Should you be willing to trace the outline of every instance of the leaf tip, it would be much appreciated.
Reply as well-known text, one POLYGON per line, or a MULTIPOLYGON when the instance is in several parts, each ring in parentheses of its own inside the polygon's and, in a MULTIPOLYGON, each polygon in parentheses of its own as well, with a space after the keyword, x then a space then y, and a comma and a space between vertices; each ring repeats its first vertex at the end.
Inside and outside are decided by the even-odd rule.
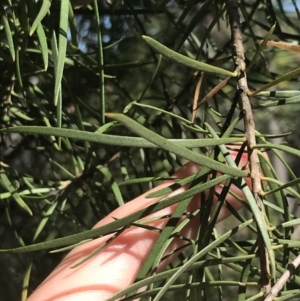
POLYGON ((147 42, 152 38, 148 37, 150 36, 142 35, 142 39, 143 39, 147 42))
POLYGON ((113 113, 105 113, 105 116, 109 118, 112 118, 113 117, 113 113))

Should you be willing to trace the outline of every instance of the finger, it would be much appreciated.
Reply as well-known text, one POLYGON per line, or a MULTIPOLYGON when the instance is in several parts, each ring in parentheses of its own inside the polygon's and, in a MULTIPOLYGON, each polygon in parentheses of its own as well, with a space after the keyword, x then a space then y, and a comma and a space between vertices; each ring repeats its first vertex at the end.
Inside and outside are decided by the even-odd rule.
MULTIPOLYGON (((27 301, 51 301, 88 300, 92 301, 105 300, 122 289, 133 283, 143 263, 146 259, 150 251, 157 239, 159 234, 153 231, 138 227, 131 227, 116 238, 96 255, 73 270, 72 266, 87 256, 109 239, 113 235, 108 235, 75 248, 67 256, 27 301)), ((138 210, 148 206, 157 200, 157 198, 147 199, 146 195, 152 192, 168 186, 174 183, 174 180, 169 180, 140 196, 132 201, 117 209, 95 225, 95 227, 99 227, 115 220, 115 218, 121 218, 138 210)), ((181 233, 188 238, 195 238, 199 227, 199 218, 195 217, 188 224, 181 233)), ((188 163, 174 174, 174 177, 180 178, 184 178, 199 171, 199 167, 192 163, 188 163)), ((172 214, 177 205, 176 204, 159 211, 152 216, 160 216, 172 214)), ((164 227, 168 220, 166 218, 153 221, 148 225, 161 229, 164 227)), ((193 211, 200 207, 200 200, 199 196, 195 196, 189 206, 188 211, 193 211)), ((168 251, 175 250, 186 242, 182 240, 177 239, 169 246, 168 251)), ((238 210, 242 205, 231 196, 226 199, 238 210)), ((159 268, 162 268, 177 256, 178 252, 162 263, 159 268)), ((227 217, 230 213, 224 209, 221 210, 219 220, 227 217)), ((173 192, 171 195, 175 195, 184 191, 188 188, 188 185, 173 192)), ((241 164, 246 163, 246 157, 244 155, 241 164)), ((217 202, 217 197, 215 197, 213 202, 217 202)), ((241 191, 236 192, 241 196, 241 191)))
MULTIPOLYGON (((59 265, 29 298, 28 301, 67 301, 84 300, 97 301, 106 299, 127 286, 132 284, 140 268, 150 251, 158 236, 158 233, 139 227, 131 227, 114 240, 100 252, 89 260, 74 269, 70 268, 84 258, 110 238, 113 235, 108 235, 92 241, 73 249, 59 265)), ((157 200, 157 198, 147 199, 146 195, 150 193, 173 184, 176 180, 168 180, 162 184, 120 207, 96 224, 95 227, 99 227, 115 220, 115 218, 120 218, 132 213, 140 209, 148 206, 157 200)), ((174 178, 183 178, 195 173, 199 170, 198 166, 189 162, 174 174, 174 178)), ((163 228, 168 219, 162 219, 151 222, 151 225, 158 228, 163 228)), ((172 213, 176 205, 173 205, 162 210, 156 214, 160 216, 172 213)), ((185 186, 173 192, 171 195, 175 195, 184 191, 189 187, 185 186)))

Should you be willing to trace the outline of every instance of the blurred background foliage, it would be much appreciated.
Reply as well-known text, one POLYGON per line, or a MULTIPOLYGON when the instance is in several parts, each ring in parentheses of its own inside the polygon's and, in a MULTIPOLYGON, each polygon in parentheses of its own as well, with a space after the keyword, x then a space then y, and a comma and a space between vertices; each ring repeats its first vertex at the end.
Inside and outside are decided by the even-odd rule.
MULTIPOLYGON (((224 1, 174 0, 154 1, 128 0, 98 1, 96 9, 94 1, 71 1, 67 15, 63 16, 62 3, 67 1, 2 0, 1 4, 0 47, 0 127, 33 126, 57 127, 117 135, 133 136, 130 131, 105 118, 104 112, 124 112, 155 132, 167 138, 179 139, 208 137, 206 132, 197 132, 195 127, 185 128, 180 120, 162 112, 164 110, 191 121, 195 92, 201 73, 160 56, 144 42, 141 35, 150 36, 164 45, 189 57, 233 71, 231 35, 224 1), (33 25, 40 12, 44 12, 41 21, 32 33, 33 25), (62 30, 62 19, 67 22, 67 32, 62 30)), ((93 143, 88 141, 25 133, 1 133, 0 249, 13 248, 53 239, 89 229, 100 219, 119 206, 157 184, 156 177, 166 178, 184 163, 181 158, 161 149, 126 147, 93 143)), ((299 13, 296 1, 242 0, 240 13, 244 38, 246 61, 248 65, 255 54, 257 40, 263 40, 272 25, 277 24, 271 40, 291 42, 298 45, 300 38, 299 13)), ((0 301, 21 300, 22 285, 29 284, 29 294, 61 260, 63 253, 50 254, 47 250, 33 253, 0 254, 0 301), (29 281, 24 275, 31 267, 29 281)), ((299 66, 300 54, 267 45, 248 74, 249 90, 254 90, 299 66)), ((288 105, 254 110, 257 130, 265 134, 292 133, 282 138, 291 146, 300 149, 299 105, 288 105)), ((206 121, 217 130, 221 128, 232 105, 236 89, 236 81, 234 77, 217 93, 197 110, 194 123, 201 128, 206 121)), ((207 288, 201 292, 203 300, 216 300, 222 293, 224 300, 235 300, 236 288, 207 288)), ((198 102, 225 77, 206 73, 196 102, 198 102)), ((279 90, 299 90, 299 75, 272 88, 279 90)), ((227 280, 239 279, 240 273, 224 266, 223 276, 228 275, 227 280)), ((299 177, 299 158, 286 158, 299 177)), ((205 269, 206 279, 214 279, 218 268, 205 269)), ((283 180, 290 180, 286 170, 278 165, 280 175, 283 180)), ((297 200, 293 199, 291 205, 292 214, 297 214, 297 200)), ((243 125, 239 122, 237 134, 243 132, 243 125)), ((257 97, 252 97, 253 104, 261 103, 257 97)), ((170 291, 164 299, 174 298, 170 291)), ((247 291, 249 297, 257 288, 247 291)), ((300 288, 294 283, 287 288, 300 288)), ((225 223, 217 229, 228 228, 225 223)), ((184 292, 181 298, 188 300, 184 292)), ((294 250, 290 260, 298 251, 294 250)))

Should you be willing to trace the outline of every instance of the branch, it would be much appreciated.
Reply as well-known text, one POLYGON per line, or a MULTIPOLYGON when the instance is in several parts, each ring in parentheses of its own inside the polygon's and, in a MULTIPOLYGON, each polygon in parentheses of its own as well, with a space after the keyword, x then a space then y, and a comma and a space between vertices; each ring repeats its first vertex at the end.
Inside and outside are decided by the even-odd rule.
POLYGON ((272 301, 276 297, 278 293, 286 283, 290 277, 294 274, 295 270, 297 269, 300 264, 300 255, 298 255, 294 261, 290 264, 289 264, 287 269, 278 280, 276 284, 272 287, 270 291, 266 297, 264 301, 272 301))
MULTIPOLYGON (((246 67, 245 60, 241 26, 238 9, 238 5, 236 0, 227 0, 227 10, 228 12, 233 42, 233 55, 238 75, 237 90, 239 94, 241 110, 243 116, 245 131, 247 142, 248 159, 250 166, 250 171, 252 175, 252 193, 261 212, 261 217, 265 222, 264 206, 260 196, 262 190, 261 183, 261 176, 259 159, 256 149, 251 149, 251 145, 256 145, 255 126, 250 101, 248 95, 248 88, 247 79, 245 71, 246 67)), ((258 234, 258 242, 260 254, 260 260, 262 273, 261 274, 261 282, 264 287, 265 295, 269 292, 271 288, 270 282, 269 259, 268 254, 263 244, 263 243, 260 231, 258 234)))

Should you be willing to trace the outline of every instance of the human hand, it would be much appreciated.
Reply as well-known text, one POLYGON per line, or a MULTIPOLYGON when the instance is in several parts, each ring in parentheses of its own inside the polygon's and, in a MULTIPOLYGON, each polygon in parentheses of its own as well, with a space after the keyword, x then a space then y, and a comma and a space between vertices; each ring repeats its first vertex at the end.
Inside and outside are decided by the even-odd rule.
MULTIPOLYGON (((144 262, 159 236, 158 232, 135 226, 127 229, 118 236, 98 253, 88 260, 75 268, 71 268, 108 240, 113 234, 107 235, 86 243, 75 248, 70 252, 47 278, 26 301, 103 301, 133 283, 144 262)), ((94 228, 102 226, 146 207, 157 201, 157 198, 150 199, 145 197, 150 193, 168 186, 176 182, 175 178, 185 178, 200 171, 200 167, 193 163, 188 163, 182 167, 173 175, 174 180, 168 180, 133 200, 118 208, 95 225, 94 228)), ((199 217, 195 216, 185 227, 180 233, 184 236, 191 239, 195 238, 199 227, 199 217)), ((147 217, 156 217, 169 215, 173 213, 177 205, 177 204, 163 209, 147 217)), ((166 218, 159 218, 146 224, 159 229, 163 229, 169 219, 166 218)), ((196 195, 190 203, 188 209, 191 213, 200 207, 200 196, 196 195)), ((236 210, 240 209, 242 204, 229 194, 226 199, 236 210)), ((175 250, 181 245, 185 243, 183 240, 175 239, 168 248, 168 251, 175 250)), ((226 208, 223 208, 219 214, 218 221, 222 220, 231 214, 226 208)), ((160 264, 159 269, 161 270, 174 259, 178 252, 160 264)), ((186 185, 171 193, 169 196, 175 195, 187 190, 189 185, 186 185)), ((234 186, 230 188, 241 197, 243 196, 241 191, 234 186)), ((242 166, 247 162, 247 155, 244 154, 239 165, 242 166)), ((236 152, 231 152, 231 156, 235 157, 236 152)), ((249 186, 250 184, 250 179, 246 179, 249 186)), ((214 195, 214 203, 218 200, 214 195)), ((216 187, 216 192, 222 188, 216 187)))

